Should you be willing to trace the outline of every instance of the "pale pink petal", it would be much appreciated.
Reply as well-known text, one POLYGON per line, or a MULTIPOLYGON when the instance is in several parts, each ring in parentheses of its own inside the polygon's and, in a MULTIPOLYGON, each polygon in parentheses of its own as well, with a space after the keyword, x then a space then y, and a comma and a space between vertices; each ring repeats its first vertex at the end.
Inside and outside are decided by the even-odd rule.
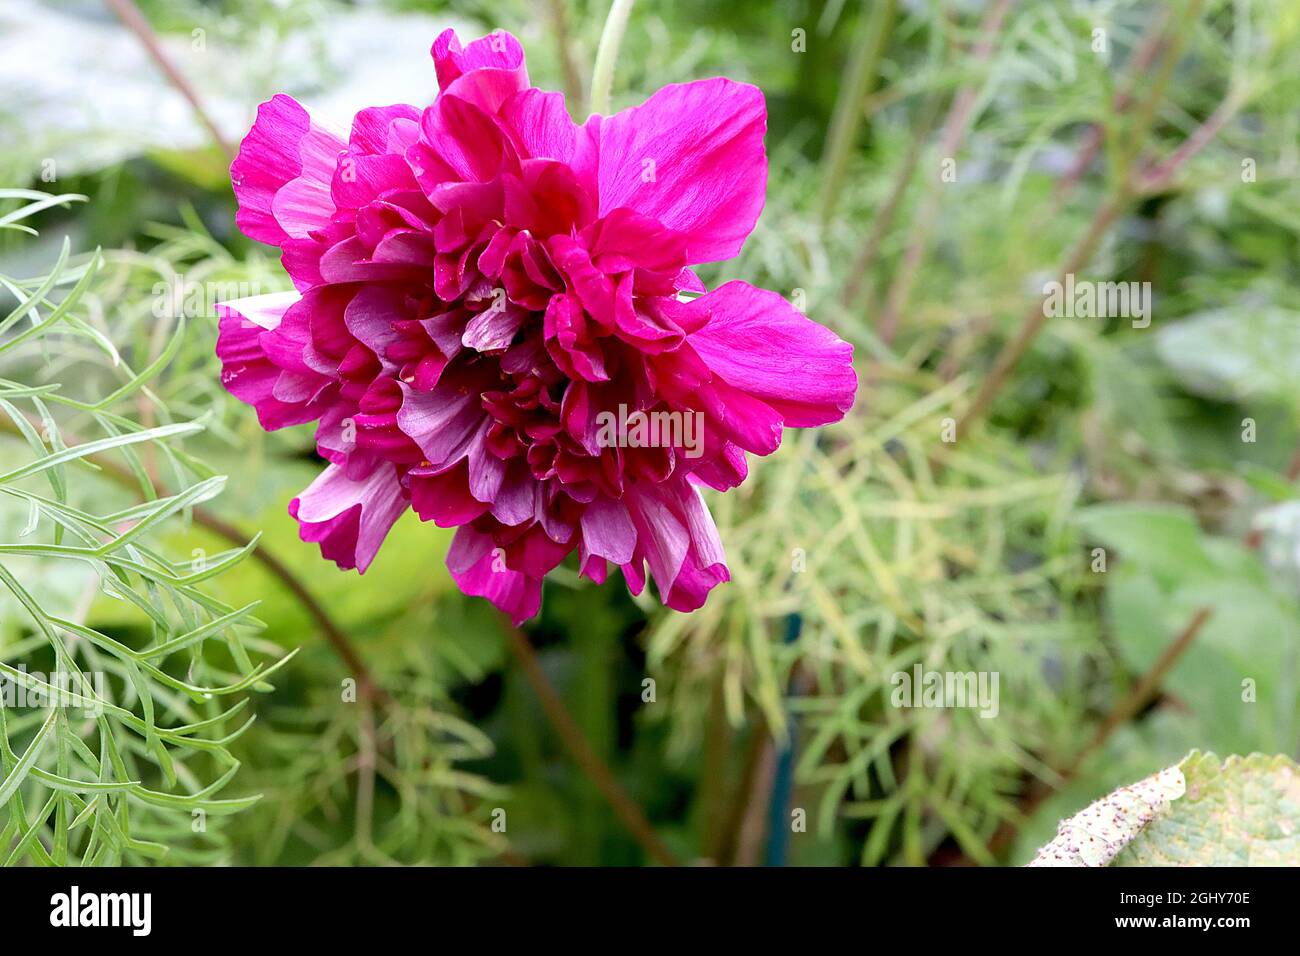
MULTIPOLYGON (((689 611, 701 607, 711 587, 730 579, 723 550, 715 524, 696 487, 680 478, 664 484, 634 483, 625 498, 638 537, 636 561, 629 563, 633 569, 642 557, 650 568, 664 604, 676 610, 689 611)), ((635 573, 629 578, 626 565, 624 571, 630 586, 638 582, 635 573)))
POLYGON ((362 480, 349 479, 339 466, 332 464, 298 497, 291 502, 289 511, 299 521, 301 540, 319 543, 323 556, 345 569, 355 568, 362 574, 368 568, 389 530, 407 507, 394 465, 384 463, 362 480))
POLYGON ((303 368, 287 369, 276 363, 268 353, 286 312, 300 300, 296 293, 277 293, 222 303, 217 306, 219 322, 216 352, 222 364, 221 383, 231 394, 255 408, 260 424, 269 431, 318 419, 328 409, 334 396, 330 381, 303 368))
POLYGON ((602 495, 597 497, 588 505, 581 518, 583 542, 589 552, 619 565, 631 562, 637 540, 636 532, 626 506, 623 502, 602 495))

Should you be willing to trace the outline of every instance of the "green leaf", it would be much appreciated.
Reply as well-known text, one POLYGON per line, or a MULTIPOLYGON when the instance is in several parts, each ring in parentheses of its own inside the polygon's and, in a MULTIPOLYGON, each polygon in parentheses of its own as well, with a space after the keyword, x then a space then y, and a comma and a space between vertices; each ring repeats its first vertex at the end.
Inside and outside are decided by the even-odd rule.
POLYGON ((1043 846, 1029 866, 1300 866, 1300 767, 1287 757, 1255 753, 1245 757, 1235 755, 1222 762, 1215 754, 1193 751, 1180 763, 1104 797, 1060 824, 1056 838, 1043 846))
POLYGON ((1157 815, 1112 863, 1119 866, 1300 866, 1300 766, 1284 755, 1270 756, 1257 753, 1244 757, 1234 755, 1222 762, 1215 754, 1194 751, 1180 764, 1187 792, 1167 812, 1157 815))
POLYGON ((1266 397, 1284 400, 1294 407, 1300 404, 1300 391, 1296 384, 1300 377, 1300 318, 1293 312, 1275 307, 1240 307, 1203 313, 1168 326, 1159 332, 1156 339, 1157 355, 1188 390, 1213 399, 1238 401, 1266 397))
POLYGON ((51 709, 50 713, 23 755, 0 783, 0 806, 3 806, 22 783, 34 766, 49 736, 58 712, 56 709, 51 709))

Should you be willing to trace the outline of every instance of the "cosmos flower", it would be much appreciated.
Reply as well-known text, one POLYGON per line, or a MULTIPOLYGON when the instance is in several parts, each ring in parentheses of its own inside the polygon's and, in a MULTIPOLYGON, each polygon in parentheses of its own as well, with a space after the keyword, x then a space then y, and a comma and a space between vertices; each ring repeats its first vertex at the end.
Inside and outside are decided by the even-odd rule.
POLYGON ((600 583, 614 564, 637 594, 650 574, 665 605, 695 610, 728 574, 723 546, 698 486, 729 490, 747 477, 746 453, 762 456, 777 450, 784 428, 819 426, 843 418, 857 389, 849 345, 771 292, 733 281, 708 292, 691 266, 735 257, 762 210, 766 187, 765 102, 757 87, 719 78, 666 87, 635 108, 573 124, 561 94, 531 87, 518 40, 499 32, 462 46, 450 29, 431 48, 440 92, 428 108, 399 105, 362 109, 347 133, 333 131, 284 94, 262 105, 231 169, 241 231, 276 247, 297 291, 223 303, 217 349, 227 390, 253 407, 266 430, 316 421, 316 446, 329 466, 289 505, 304 538, 341 567, 365 572, 393 523, 410 507, 424 520, 457 529, 446 562, 464 592, 486 597, 519 623, 539 612, 542 578, 576 549, 579 573, 600 583))

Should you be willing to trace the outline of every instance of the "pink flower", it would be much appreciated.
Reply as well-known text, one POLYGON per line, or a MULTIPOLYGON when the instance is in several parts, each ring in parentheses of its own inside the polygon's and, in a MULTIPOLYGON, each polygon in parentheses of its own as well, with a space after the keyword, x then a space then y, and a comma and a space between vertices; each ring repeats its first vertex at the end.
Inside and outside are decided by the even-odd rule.
POLYGON ((317 451, 331 464, 290 506, 303 536, 342 568, 367 569, 390 527, 407 508, 442 527, 458 527, 446 563, 464 592, 489 598, 518 623, 539 612, 542 578, 576 548, 580 573, 600 583, 615 564, 636 594, 644 587, 647 567, 668 607, 693 611, 728 574, 721 540, 696 485, 728 490, 747 477, 746 452, 766 456, 778 447, 784 427, 811 427, 843 418, 857 390, 850 346, 773 293, 734 281, 708 293, 690 266, 736 255, 763 207, 766 180, 764 97, 756 87, 721 78, 665 87, 640 106, 574 125, 559 94, 530 87, 518 40, 499 32, 462 47, 450 29, 432 47, 440 94, 427 109, 398 105, 362 110, 346 135, 331 131, 286 95, 264 103, 231 168, 241 230, 277 247, 298 292, 230 301, 222 307, 218 350, 226 388, 253 407, 267 430, 316 420, 317 451), (605 428, 616 411, 665 422, 658 439, 605 428))

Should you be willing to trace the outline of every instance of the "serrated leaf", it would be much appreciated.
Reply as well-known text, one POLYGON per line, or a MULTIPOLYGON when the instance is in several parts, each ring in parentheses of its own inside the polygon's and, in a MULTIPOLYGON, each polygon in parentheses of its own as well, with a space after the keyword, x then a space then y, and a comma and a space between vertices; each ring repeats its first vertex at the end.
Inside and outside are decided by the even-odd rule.
POLYGON ((1096 801, 1074 816, 1060 823, 1056 837, 1042 848, 1028 866, 1087 867, 1105 866, 1154 819, 1185 793, 1185 779, 1180 767, 1176 765, 1128 786, 1119 789, 1096 801))
POLYGON ((1172 805, 1168 812, 1157 815, 1113 862, 1117 866, 1300 866, 1300 767, 1287 757, 1252 754, 1246 757, 1230 756, 1223 762, 1213 753, 1192 752, 1180 765, 1186 781, 1186 794, 1172 805))
POLYGON ((1183 761, 1127 787, 1112 792, 1060 824, 1056 838, 1043 846, 1028 866, 1300 866, 1300 767, 1283 755, 1230 756, 1225 762, 1212 753, 1192 751, 1183 761))

